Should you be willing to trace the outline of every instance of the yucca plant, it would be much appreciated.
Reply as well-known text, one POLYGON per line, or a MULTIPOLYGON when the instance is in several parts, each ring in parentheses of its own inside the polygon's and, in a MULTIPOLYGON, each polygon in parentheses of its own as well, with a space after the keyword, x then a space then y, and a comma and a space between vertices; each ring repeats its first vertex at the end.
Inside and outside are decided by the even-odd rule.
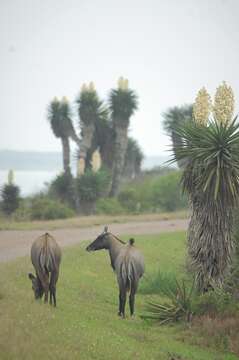
POLYGON ((232 110, 234 100, 231 88, 224 83, 217 90, 215 98, 215 104, 212 118, 209 118, 210 110, 210 99, 205 89, 200 90, 194 106, 194 121, 182 124, 175 130, 182 140, 181 144, 177 144, 172 161, 187 160, 182 177, 183 190, 188 194, 191 205, 191 217, 188 234, 188 249, 190 264, 195 274, 197 288, 201 291, 205 291, 212 287, 222 285, 225 276, 229 268, 233 247, 232 231, 233 227, 233 210, 238 203, 239 193, 239 125, 236 118, 231 122, 232 110))
POLYGON ((158 320, 160 325, 166 324, 172 322, 176 322, 180 320, 191 321, 192 315, 193 300, 195 295, 195 288, 194 283, 188 288, 185 281, 178 282, 175 278, 175 286, 170 288, 164 288, 164 295, 168 297, 170 301, 163 304, 155 302, 149 302, 146 306, 146 313, 141 318, 148 319, 158 320))
POLYGON ((63 152, 63 166, 65 174, 70 174, 70 148, 69 139, 71 138, 79 144, 79 139, 76 134, 72 123, 70 107, 68 101, 66 97, 63 97, 62 101, 60 101, 55 97, 51 102, 48 107, 48 119, 50 123, 53 132, 56 137, 61 139, 63 152))
POLYGON ((137 97, 134 91, 128 88, 128 79, 120 78, 118 82, 118 89, 111 89, 109 101, 113 124, 114 134, 115 132, 114 151, 113 175, 111 191, 110 195, 114 196, 118 194, 121 178, 123 173, 128 142, 128 130, 130 118, 133 114, 137 108, 137 97))
POLYGON ((79 163, 78 171, 78 175, 82 175, 85 170, 85 165, 86 160, 89 150, 91 150, 91 153, 97 149, 92 149, 92 142, 96 127, 96 123, 102 119, 106 119, 108 115, 108 111, 99 98, 94 85, 92 82, 89 85, 83 84, 79 97, 76 101, 78 105, 78 112, 80 121, 81 135, 80 148, 78 153, 79 163))
MULTIPOLYGON (((191 122, 192 120, 193 107, 190 103, 190 105, 176 106, 172 108, 170 108, 165 112, 162 114, 163 118, 163 123, 164 129, 169 136, 170 136, 174 150, 175 152, 177 145, 181 145, 181 138, 177 131, 174 131, 185 122, 191 122)), ((181 160, 177 159, 177 164, 180 169, 184 167, 186 162, 185 159, 181 160)))

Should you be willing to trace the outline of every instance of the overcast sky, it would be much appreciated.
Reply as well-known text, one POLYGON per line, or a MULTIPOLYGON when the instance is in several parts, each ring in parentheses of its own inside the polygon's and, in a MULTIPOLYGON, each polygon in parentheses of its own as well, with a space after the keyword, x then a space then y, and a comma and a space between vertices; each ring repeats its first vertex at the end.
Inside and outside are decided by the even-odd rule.
POLYGON ((49 151, 61 150, 60 141, 54 138, 46 119, 46 106, 53 97, 67 95, 73 103, 83 82, 94 81, 100 96, 106 99, 110 89, 116 85, 118 77, 122 75, 128 78, 131 87, 137 91, 139 98, 139 110, 131 120, 130 134, 138 140, 146 155, 162 155, 167 148, 169 141, 162 128, 162 114, 168 107, 192 102, 198 89, 205 85, 213 95, 220 81, 225 80, 233 87, 237 101, 239 97, 239 20, 239 0, 120 0, 0 0, 0 149, 34 150, 49 151))

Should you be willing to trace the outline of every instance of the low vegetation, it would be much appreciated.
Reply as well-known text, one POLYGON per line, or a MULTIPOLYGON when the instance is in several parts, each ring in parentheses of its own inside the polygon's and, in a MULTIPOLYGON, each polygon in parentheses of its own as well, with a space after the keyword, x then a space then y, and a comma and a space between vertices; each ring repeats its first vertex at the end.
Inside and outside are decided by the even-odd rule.
MULTIPOLYGON (((79 178, 75 179, 69 174, 63 174, 59 175, 51 182, 46 190, 32 196, 20 199, 18 194, 14 198, 14 202, 11 194, 6 197, 2 191, 2 200, 1 207, 6 216, 9 216, 16 221, 43 220, 48 220, 68 218, 78 214, 88 215, 95 214, 115 215, 130 214, 159 213, 180 211, 187 208, 187 202, 185 197, 181 195, 180 184, 180 178, 181 174, 179 171, 167 168, 161 168, 148 172, 144 172, 134 180, 128 181, 125 183, 117 197, 107 197, 111 181, 109 172, 103 169, 95 173, 95 172, 88 170, 79 178)), ((3 188, 12 187, 16 185, 7 185, 3 188)))
POLYGON ((46 358, 69 359, 94 359, 105 360, 113 358, 117 360, 144 359, 170 360, 174 359, 193 360, 235 360, 239 357, 238 348, 238 319, 234 312, 234 318, 225 316, 220 320, 210 315, 194 317, 191 324, 181 323, 170 325, 158 326, 153 320, 143 320, 140 316, 145 313, 145 306, 152 298, 166 300, 165 295, 148 293, 145 289, 147 278, 160 269, 161 278, 184 277, 185 247, 185 233, 172 233, 152 236, 136 236, 136 244, 145 255, 146 267, 147 272, 145 278, 140 285, 136 300, 136 316, 133 320, 127 315, 126 321, 119 319, 117 315, 118 290, 115 276, 111 269, 105 252, 90 254, 85 251, 86 242, 72 248, 64 249, 61 271, 57 289, 58 295, 58 307, 55 309, 34 300, 30 282, 27 277, 27 273, 33 269, 28 256, 10 263, 0 265, 1 276, 0 283, 2 298, 0 298, 1 311, 0 334, 0 347, 1 359, 41 359, 43 353, 46 358))

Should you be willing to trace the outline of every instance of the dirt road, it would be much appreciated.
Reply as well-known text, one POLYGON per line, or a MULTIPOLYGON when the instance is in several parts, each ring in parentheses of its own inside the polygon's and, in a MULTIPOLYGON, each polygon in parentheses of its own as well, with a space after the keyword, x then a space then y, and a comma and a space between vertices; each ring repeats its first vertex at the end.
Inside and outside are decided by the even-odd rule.
MULTIPOLYGON (((42 234, 43 230, 31 230, 25 231, 14 230, 10 231, 0 231, 0 262, 4 262, 12 260, 18 257, 27 255, 30 251, 31 244, 35 238, 42 234)), ((134 222, 119 224, 111 224, 108 230, 118 236, 125 235, 135 235, 133 236, 144 234, 157 234, 165 232, 185 230, 187 228, 188 220, 181 219, 179 220, 166 220, 158 221, 134 222)), ((103 228, 102 226, 92 226, 85 228, 75 228, 52 230, 50 232, 57 240, 62 247, 76 244, 84 240, 94 240, 98 234, 102 232, 103 228)))

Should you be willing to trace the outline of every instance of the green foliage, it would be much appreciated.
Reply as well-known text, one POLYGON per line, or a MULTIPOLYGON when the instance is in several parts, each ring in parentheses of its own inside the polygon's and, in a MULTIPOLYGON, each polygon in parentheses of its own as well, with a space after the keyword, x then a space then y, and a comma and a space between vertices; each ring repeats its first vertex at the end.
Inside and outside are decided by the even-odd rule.
MULTIPOLYGON (((238 155, 239 145, 239 125, 235 119, 229 125, 219 124, 213 119, 208 126, 200 126, 193 122, 187 123, 182 126, 177 128, 177 133, 183 138, 183 144, 177 147, 177 158, 187 160, 188 164, 183 174, 183 188, 190 194, 196 191, 206 195, 205 199, 209 204, 213 201, 218 199, 224 205, 234 206, 238 199, 239 195, 239 159, 238 155)), ((176 161, 175 155, 172 161, 176 161)))
POLYGON ((54 134, 57 138, 66 138, 71 136, 74 131, 74 130, 71 118, 71 113, 69 105, 67 101, 61 101, 61 102, 56 98, 49 104, 48 109, 48 119, 50 123, 52 130, 54 134))
POLYGON ((165 294, 171 301, 163 304, 156 302, 149 302, 146 308, 147 313, 142 317, 146 319, 151 319, 159 321, 160 325, 166 324, 170 322, 175 322, 180 320, 184 320, 191 321, 192 313, 192 309, 193 299, 195 295, 195 288, 193 284, 189 289, 186 285, 185 281, 177 282, 179 281, 175 280, 175 289, 170 289, 166 287, 163 288, 165 294))
POLYGON ((63 174, 59 175, 51 182, 49 190, 49 194, 63 202, 67 203, 70 206, 74 208, 75 206, 74 185, 74 181, 72 175, 68 173, 61 173, 63 174))
POLYGON ((90 170, 87 170, 84 175, 80 176, 76 181, 76 183, 79 199, 83 201, 95 201, 102 196, 104 196, 107 192, 110 182, 110 175, 108 171, 104 169, 102 169, 97 172, 94 172, 90 170))
POLYGON ((177 171, 168 174, 160 177, 154 181, 152 191, 152 201, 155 208, 159 208, 165 211, 175 211, 179 209, 185 208, 187 205, 187 201, 186 197, 182 195, 181 188, 180 189, 181 172, 177 171))
POLYGON ((13 216, 14 220, 19 221, 27 221, 31 219, 31 201, 28 199, 21 199, 19 205, 19 207, 14 211, 13 216))
POLYGON ((112 118, 114 123, 118 126, 127 127, 129 124, 129 120, 130 118, 138 107, 138 102, 137 97, 134 91, 129 89, 128 90, 116 89, 112 89, 110 93, 109 100, 109 106, 112 113, 112 118))
POLYGON ((142 283, 140 287, 139 292, 143 294, 159 294, 164 296, 166 294, 170 291, 174 293, 176 292, 176 287, 177 289, 175 278, 175 274, 171 272, 161 272, 160 270, 156 271, 154 269, 154 271, 145 275, 142 281, 142 283))
POLYGON ((180 188, 180 182, 181 174, 179 171, 171 169, 160 169, 160 171, 155 173, 150 172, 142 175, 138 178, 125 185, 122 191, 119 195, 119 197, 123 196, 121 203, 128 211, 147 212, 174 211, 179 209, 183 209, 187 207, 187 202, 186 197, 182 195, 180 188))
POLYGON ((193 106, 191 105, 186 105, 178 107, 178 106, 168 109, 167 112, 163 113, 163 117, 164 119, 163 124, 164 128, 169 135, 171 135, 178 126, 185 122, 189 122, 192 120, 192 116, 193 106))
POLYGON ((211 290, 203 294, 197 296, 194 300, 193 308, 195 314, 199 316, 204 315, 208 315, 212 317, 232 314, 239 311, 239 305, 235 299, 233 298, 232 294, 228 292, 221 288, 215 287, 214 290, 211 290))
POLYGON ((138 201, 138 197, 135 189, 129 188, 129 189, 121 191, 118 196, 118 200, 122 207, 128 211, 130 212, 134 212, 138 210, 137 207, 138 201))
POLYGON ((20 190, 18 186, 11 184, 5 184, 2 189, 1 191, 2 203, 2 208, 3 212, 7 215, 10 215, 18 208, 20 199, 19 193, 20 195, 20 190))
POLYGON ((102 119, 107 119, 108 115, 108 109, 104 106, 102 101, 99 98, 96 91, 94 90, 90 90, 92 91, 81 91, 80 95, 76 101, 78 105, 78 112, 81 122, 86 125, 92 124, 97 122, 97 120, 102 119))
POLYGON ((30 216, 31 220, 45 220, 62 219, 72 217, 75 215, 75 212, 70 208, 63 204, 59 201, 50 199, 46 197, 38 197, 34 199, 33 200, 31 206, 30 212, 30 216))
POLYGON ((125 213, 125 209, 124 209, 116 198, 101 198, 103 199, 99 199, 96 204, 96 213, 99 214, 116 215, 125 213))

